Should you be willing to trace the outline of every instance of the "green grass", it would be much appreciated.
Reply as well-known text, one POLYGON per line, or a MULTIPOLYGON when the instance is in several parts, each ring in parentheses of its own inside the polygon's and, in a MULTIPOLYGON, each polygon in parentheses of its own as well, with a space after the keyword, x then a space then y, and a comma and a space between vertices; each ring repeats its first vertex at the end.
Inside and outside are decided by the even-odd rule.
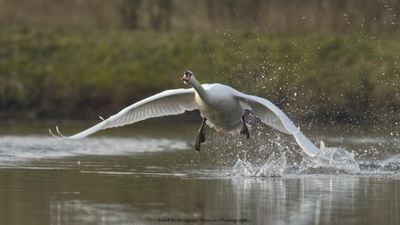
POLYGON ((117 31, 112 32, 68 33, 49 31, 36 32, 29 30, 5 29, 0 31, 0 118, 70 118, 79 119, 92 118, 97 115, 109 115, 140 99, 165 89, 183 87, 179 77, 185 69, 190 68, 201 82, 217 82, 226 83, 246 92, 268 98, 297 119, 340 122, 365 123, 385 121, 393 122, 399 119, 400 105, 400 34, 371 35, 358 33, 350 34, 309 34, 271 35, 259 33, 203 34, 176 33, 127 32, 117 31))

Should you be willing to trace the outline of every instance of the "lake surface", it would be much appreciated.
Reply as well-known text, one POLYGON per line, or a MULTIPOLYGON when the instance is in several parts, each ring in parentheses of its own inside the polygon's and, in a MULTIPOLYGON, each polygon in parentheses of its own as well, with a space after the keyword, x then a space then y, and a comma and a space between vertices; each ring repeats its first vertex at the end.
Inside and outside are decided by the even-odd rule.
MULTIPOLYGON (((322 155, 315 159, 306 157, 291 138, 255 124, 251 128, 251 140, 219 134, 207 128, 207 143, 203 145, 201 152, 195 152, 192 147, 198 125, 184 125, 169 123, 155 123, 139 124, 126 129, 121 128, 103 132, 96 136, 77 141, 65 141, 52 138, 46 130, 54 125, 37 123, 22 126, 0 125, 0 224, 52 225, 82 224, 282 224, 400 224, 400 139, 398 131, 381 132, 341 129, 303 132, 313 140, 324 140, 326 147, 322 155)), ((80 125, 64 125, 62 131, 70 135, 86 126, 80 125)))

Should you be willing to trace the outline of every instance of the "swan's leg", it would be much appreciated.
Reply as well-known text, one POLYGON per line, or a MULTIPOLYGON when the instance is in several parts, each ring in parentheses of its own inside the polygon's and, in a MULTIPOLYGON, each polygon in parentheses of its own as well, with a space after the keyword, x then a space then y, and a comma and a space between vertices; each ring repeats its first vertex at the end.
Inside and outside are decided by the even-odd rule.
POLYGON ((205 142, 205 138, 204 127, 207 119, 205 118, 203 118, 201 125, 198 131, 198 135, 196 139, 195 146, 195 150, 200 151, 200 147, 201 143, 204 143, 205 142))
POLYGON ((242 117, 243 125, 243 126, 240 132, 240 134, 242 134, 246 135, 247 140, 248 139, 250 138, 250 134, 244 118, 244 116, 242 117))

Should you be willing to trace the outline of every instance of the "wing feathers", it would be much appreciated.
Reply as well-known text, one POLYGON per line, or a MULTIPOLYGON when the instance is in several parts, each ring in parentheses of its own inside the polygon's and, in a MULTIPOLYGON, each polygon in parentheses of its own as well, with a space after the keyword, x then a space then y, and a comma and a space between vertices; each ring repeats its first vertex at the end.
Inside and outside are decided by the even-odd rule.
POLYGON ((269 101, 263 98, 257 97, 258 96, 247 95, 237 91, 236 96, 245 108, 252 111, 262 122, 280 131, 294 136, 296 141, 306 154, 313 156, 317 155, 320 151, 310 140, 301 133, 299 128, 296 127, 293 123, 279 108, 269 101))
POLYGON ((70 137, 64 137, 71 139, 79 139, 104 129, 122 126, 144 120, 149 118, 158 117, 169 115, 175 115, 196 109, 198 109, 194 99, 195 93, 193 89, 175 89, 173 90, 168 90, 152 96, 138 102, 130 106, 125 108, 118 113, 101 122, 98 124, 70 137))

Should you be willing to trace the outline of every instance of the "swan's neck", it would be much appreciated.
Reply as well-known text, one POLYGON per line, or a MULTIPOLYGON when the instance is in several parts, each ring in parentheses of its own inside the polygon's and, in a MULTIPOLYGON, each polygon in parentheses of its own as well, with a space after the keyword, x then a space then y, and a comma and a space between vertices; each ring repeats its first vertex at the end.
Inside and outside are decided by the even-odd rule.
POLYGON ((200 97, 201 99, 206 100, 207 96, 207 94, 205 90, 201 84, 193 77, 192 77, 189 83, 195 90, 200 97))

